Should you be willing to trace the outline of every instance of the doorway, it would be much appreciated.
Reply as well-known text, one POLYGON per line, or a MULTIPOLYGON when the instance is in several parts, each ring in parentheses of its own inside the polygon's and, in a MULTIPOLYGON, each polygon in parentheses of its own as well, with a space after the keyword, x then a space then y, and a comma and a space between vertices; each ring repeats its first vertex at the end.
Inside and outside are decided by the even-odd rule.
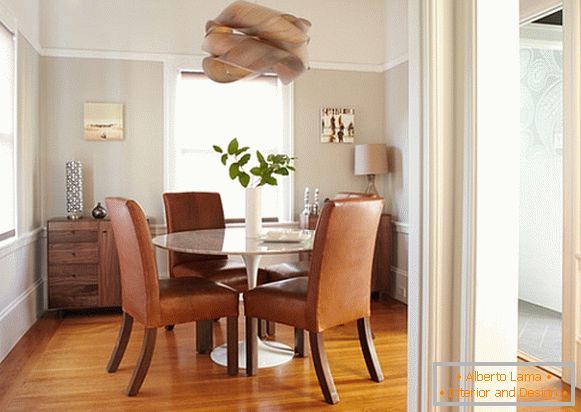
POLYGON ((518 342, 519 357, 528 361, 546 361, 559 362, 563 359, 562 350, 563 220, 563 70, 562 9, 522 26, 520 30, 520 69, 521 107, 519 211, 519 272, 518 315, 519 319, 518 342))

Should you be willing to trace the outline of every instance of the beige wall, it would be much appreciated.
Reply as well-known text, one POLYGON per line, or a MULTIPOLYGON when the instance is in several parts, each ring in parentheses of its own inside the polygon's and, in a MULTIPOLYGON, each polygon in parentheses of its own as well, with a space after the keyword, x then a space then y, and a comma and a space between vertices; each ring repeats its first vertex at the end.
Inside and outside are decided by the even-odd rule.
POLYGON ((84 165, 84 208, 86 213, 90 212, 95 203, 111 195, 123 195, 138 199, 155 222, 163 219, 161 200, 163 185, 163 68, 161 63, 128 61, 60 58, 42 58, 43 109, 43 132, 47 143, 46 192, 47 201, 46 210, 47 218, 66 215, 65 196, 65 161, 80 160, 84 165), (83 140, 83 106, 84 102, 118 102, 124 104, 125 141, 116 142, 95 142, 83 140))
MULTIPOLYGON (((339 191, 363 191, 366 186, 366 177, 353 175, 354 146, 350 144, 328 144, 320 143, 320 108, 325 107, 349 107, 355 109, 355 143, 378 143, 383 141, 383 74, 376 73, 311 70, 295 81, 294 98, 294 140, 295 154, 298 158, 295 179, 295 213, 299 214, 303 206, 303 192, 305 187, 320 187, 321 199, 331 197, 339 191)), ((383 187, 381 175, 376 182, 380 191, 383 187)))
POLYGON ((408 222, 408 163, 409 159, 408 150, 408 66, 407 62, 386 71, 384 75, 384 82, 385 110, 384 115, 386 143, 389 147, 390 172, 385 182, 385 190, 388 197, 391 201, 391 211, 395 220, 406 223, 408 222))
MULTIPOLYGON (((42 46, 49 48, 91 50, 99 50, 197 55, 202 54, 201 45, 206 21, 218 15, 231 1, 225 0, 86 0, 79 1, 60 0, 50 0, 42 3, 42 46)), ((332 63, 383 64, 384 60, 383 18, 384 0, 367 0, 363 2, 348 0, 265 0, 258 3, 309 19, 312 23, 309 52, 313 60, 332 63)))
POLYGON ((32 46, 38 50, 40 46, 40 6, 41 0, 0 0, 0 13, 6 10, 8 15, 16 20, 17 28, 20 35, 25 37, 32 46))
MULTIPOLYGON (((84 188, 85 212, 89 212, 94 204, 110 194, 136 197, 155 221, 164 222, 160 196, 163 191, 163 108, 162 94, 163 78, 161 63, 65 58, 43 58, 43 128, 47 141, 47 218, 65 214, 64 163, 69 160, 80 160, 84 162, 85 184, 84 188), (83 105, 84 101, 103 101, 125 103, 125 142, 89 142, 82 139, 83 105)), ((324 144, 319 142, 320 108, 324 106, 354 107, 356 111, 356 143, 381 142, 383 138, 383 74, 373 73, 311 70, 296 81, 294 93, 295 115, 295 154, 298 158, 295 179, 295 210, 298 214, 302 208, 302 192, 305 186, 320 187, 322 199, 342 190, 364 190, 366 178, 353 176, 353 144, 324 144)), ((380 191, 383 186, 380 176, 378 180, 380 191)))
POLYGON ((42 226, 41 175, 41 149, 39 115, 40 105, 39 97, 40 89, 39 81, 40 73, 40 57, 30 44, 23 36, 19 36, 18 63, 18 138, 21 149, 19 163, 19 188, 18 195, 19 229, 20 233, 25 233, 42 226))
POLYGON ((408 268, 408 199, 409 193, 408 186, 409 152, 408 129, 408 63, 406 62, 394 67, 384 73, 384 87, 385 109, 384 115, 386 143, 389 147, 389 154, 390 172, 385 182, 386 199, 391 200, 391 212, 394 218, 398 223, 394 228, 394 242, 392 252, 393 257, 390 287, 390 295, 402 301, 407 302, 408 268))
POLYGON ((406 58, 408 51, 408 25, 407 21, 408 17, 408 0, 384 0, 384 4, 385 22, 384 26, 385 34, 385 50, 384 57, 387 64, 402 58, 406 58))

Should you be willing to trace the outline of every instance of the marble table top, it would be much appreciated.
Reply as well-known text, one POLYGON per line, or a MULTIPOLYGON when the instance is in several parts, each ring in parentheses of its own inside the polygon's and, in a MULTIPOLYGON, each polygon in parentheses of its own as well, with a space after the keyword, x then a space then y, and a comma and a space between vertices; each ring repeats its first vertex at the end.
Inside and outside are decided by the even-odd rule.
POLYGON ((153 244, 164 249, 186 253, 216 255, 271 255, 304 252, 311 251, 313 246, 314 231, 309 230, 303 231, 309 235, 307 239, 301 242, 270 242, 255 238, 247 238, 244 227, 201 230, 179 232, 158 236, 153 239, 153 244))

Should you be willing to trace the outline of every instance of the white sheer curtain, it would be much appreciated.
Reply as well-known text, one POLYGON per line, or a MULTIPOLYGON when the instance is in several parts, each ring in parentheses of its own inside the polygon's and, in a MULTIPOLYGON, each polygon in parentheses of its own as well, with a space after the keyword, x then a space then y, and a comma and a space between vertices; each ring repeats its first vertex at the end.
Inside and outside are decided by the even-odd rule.
MULTIPOLYGON (((210 80, 202 73, 183 72, 179 79, 177 89, 174 142, 173 157, 171 190, 182 191, 213 191, 221 193, 226 218, 244 218, 244 191, 238 181, 233 181, 229 178, 227 168, 221 164, 219 155, 213 151, 212 145, 226 146, 231 139, 236 137, 241 145, 251 147, 253 155, 257 149, 264 153, 289 153, 285 137, 282 89, 276 77, 265 76, 250 80, 226 84, 221 84, 210 80)), ((279 183, 279 186, 263 186, 263 217, 275 217, 284 220, 285 202, 289 202, 289 185, 279 183)))
POLYGON ((0 193, 2 193, 2 202, 0 202, 0 241, 15 235, 15 139, 14 132, 15 98, 14 88, 15 78, 15 50, 13 33, 0 23, 0 193))

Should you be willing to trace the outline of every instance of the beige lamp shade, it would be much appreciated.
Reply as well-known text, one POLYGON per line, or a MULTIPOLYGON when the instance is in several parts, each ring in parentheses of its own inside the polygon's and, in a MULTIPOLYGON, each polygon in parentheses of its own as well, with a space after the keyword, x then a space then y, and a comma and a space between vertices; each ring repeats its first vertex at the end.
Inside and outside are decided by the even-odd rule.
POLYGON ((387 146, 384 144, 364 144, 355 146, 355 151, 354 174, 357 175, 375 175, 388 173, 387 146))

